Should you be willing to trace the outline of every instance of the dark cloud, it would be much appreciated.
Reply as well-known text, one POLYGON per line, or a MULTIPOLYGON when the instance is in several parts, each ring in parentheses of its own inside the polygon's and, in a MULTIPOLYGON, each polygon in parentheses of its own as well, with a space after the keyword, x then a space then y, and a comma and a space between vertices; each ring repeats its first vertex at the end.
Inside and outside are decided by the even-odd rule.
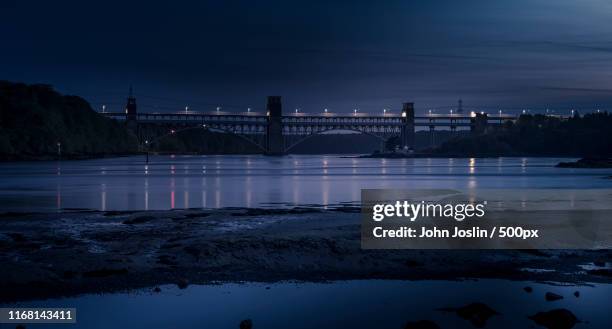
POLYGON ((339 111, 349 111, 353 108, 375 111, 385 108, 397 108, 405 101, 415 101, 418 110, 452 107, 462 97, 466 106, 517 109, 530 108, 612 107, 612 101, 605 90, 611 89, 612 42, 609 38, 612 5, 602 0, 573 1, 563 0, 552 2, 523 0, 507 1, 468 0, 404 1, 201 1, 143 2, 137 1, 94 0, 86 1, 3 1, 0 7, 0 22, 6 51, 0 52, 0 79, 50 83, 67 93, 83 95, 97 107, 103 104, 121 108, 129 85, 133 84, 142 109, 166 111, 190 106, 205 110, 220 105, 227 109, 262 108, 266 95, 281 94, 288 108, 298 107, 316 112, 325 107, 339 111))

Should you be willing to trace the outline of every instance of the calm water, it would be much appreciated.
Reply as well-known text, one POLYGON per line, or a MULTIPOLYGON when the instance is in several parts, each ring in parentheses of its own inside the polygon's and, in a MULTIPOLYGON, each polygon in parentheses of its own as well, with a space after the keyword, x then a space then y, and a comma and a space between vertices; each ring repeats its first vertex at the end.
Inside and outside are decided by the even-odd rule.
MULTIPOLYGON (((488 319, 486 328, 541 328, 526 317, 535 313, 560 308, 569 309, 581 322, 573 328, 610 328, 608 297, 612 294, 612 285, 600 284, 585 286, 562 286, 537 283, 499 280, 459 281, 385 281, 369 280, 327 283, 289 283, 265 284, 257 283, 191 286, 182 291, 173 286, 162 286, 162 293, 156 294, 148 292, 101 295, 88 295, 72 298, 30 302, 2 306, 11 307, 77 307, 77 324, 66 326, 72 328, 237 328, 242 319, 252 318, 254 328, 296 328, 402 328, 406 322, 426 319, 433 320, 442 328, 475 328, 472 324, 454 314, 437 310, 446 307, 461 307, 473 302, 483 302, 501 314, 488 319), (561 301, 549 302, 544 299, 545 292, 552 292, 565 296, 561 301), (522 291, 525 286, 533 287, 532 294, 522 291), (580 292, 580 298, 573 297, 575 290, 580 292)), ((27 328, 63 328, 61 324, 35 325, 28 324, 27 328)))
POLYGON ((54 211, 71 208, 84 208, 102 210, 139 210, 239 206, 253 207, 278 203, 297 204, 330 204, 359 201, 361 188, 437 188, 465 190, 484 189, 587 189, 612 188, 612 180, 601 178, 612 175, 612 170, 574 169, 554 168, 556 163, 575 159, 545 158, 434 159, 359 159, 332 155, 326 156, 298 155, 276 157, 252 156, 152 156, 148 165, 142 156, 81 161, 0 163, 0 211, 54 211))

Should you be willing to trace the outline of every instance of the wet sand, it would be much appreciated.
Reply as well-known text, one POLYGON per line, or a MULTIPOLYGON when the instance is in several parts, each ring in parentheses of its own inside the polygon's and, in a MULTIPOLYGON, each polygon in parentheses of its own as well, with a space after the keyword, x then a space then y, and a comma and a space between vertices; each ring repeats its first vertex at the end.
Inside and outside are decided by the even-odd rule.
POLYGON ((105 212, 77 210, 53 214, 3 214, 0 218, 0 302, 4 302, 72 296, 85 293, 117 292, 166 284, 175 284, 182 288, 192 284, 251 281, 272 282, 288 280, 308 281, 351 280, 355 279, 454 280, 469 278, 494 278, 516 280, 578 283, 589 282, 611 283, 612 275, 609 264, 612 259, 612 250, 508 250, 504 251, 472 250, 362 250, 360 246, 360 208, 341 206, 324 209, 306 206, 289 209, 261 209, 227 208, 219 210, 202 209, 150 212, 105 212))

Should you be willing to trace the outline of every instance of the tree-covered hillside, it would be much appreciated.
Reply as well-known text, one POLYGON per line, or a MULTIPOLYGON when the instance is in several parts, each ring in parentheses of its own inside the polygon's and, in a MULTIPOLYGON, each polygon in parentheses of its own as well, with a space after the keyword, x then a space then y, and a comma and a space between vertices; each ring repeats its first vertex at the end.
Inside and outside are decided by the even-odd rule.
POLYGON ((137 138, 120 123, 97 114, 84 99, 76 96, 64 96, 55 91, 48 85, 29 85, 4 81, 0 81, 0 159, 32 159, 49 158, 57 155, 58 148, 57 143, 61 143, 62 156, 88 156, 125 153, 137 151, 137 138))
POLYGON ((481 135, 472 135, 453 139, 445 143, 435 150, 438 155, 477 156, 564 156, 587 157, 612 157, 612 115, 606 112, 587 114, 581 117, 577 115, 569 119, 560 119, 555 117, 540 115, 522 115, 516 123, 509 122, 498 128, 481 135))

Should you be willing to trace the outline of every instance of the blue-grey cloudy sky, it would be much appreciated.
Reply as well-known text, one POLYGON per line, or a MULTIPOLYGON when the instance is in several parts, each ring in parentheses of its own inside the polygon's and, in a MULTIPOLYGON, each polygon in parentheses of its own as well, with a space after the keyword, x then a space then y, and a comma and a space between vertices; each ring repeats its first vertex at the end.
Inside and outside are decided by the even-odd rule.
POLYGON ((0 29, 3 35, 0 56, 0 79, 51 84, 63 92, 85 96, 96 108, 105 103, 111 109, 121 110, 129 85, 133 85, 141 111, 169 111, 189 105, 192 109, 209 110, 219 105, 230 111, 264 107, 265 95, 282 95, 286 111, 298 107, 307 112, 319 112, 325 107, 337 112, 348 112, 355 108, 371 112, 399 108, 404 101, 414 101, 418 112, 433 108, 446 111, 462 98, 466 108, 536 109, 548 107, 561 109, 612 108, 612 2, 605 0, 572 1, 568 0, 357 1, 195 1, 49 1, 3 0, 0 4, 0 29))

